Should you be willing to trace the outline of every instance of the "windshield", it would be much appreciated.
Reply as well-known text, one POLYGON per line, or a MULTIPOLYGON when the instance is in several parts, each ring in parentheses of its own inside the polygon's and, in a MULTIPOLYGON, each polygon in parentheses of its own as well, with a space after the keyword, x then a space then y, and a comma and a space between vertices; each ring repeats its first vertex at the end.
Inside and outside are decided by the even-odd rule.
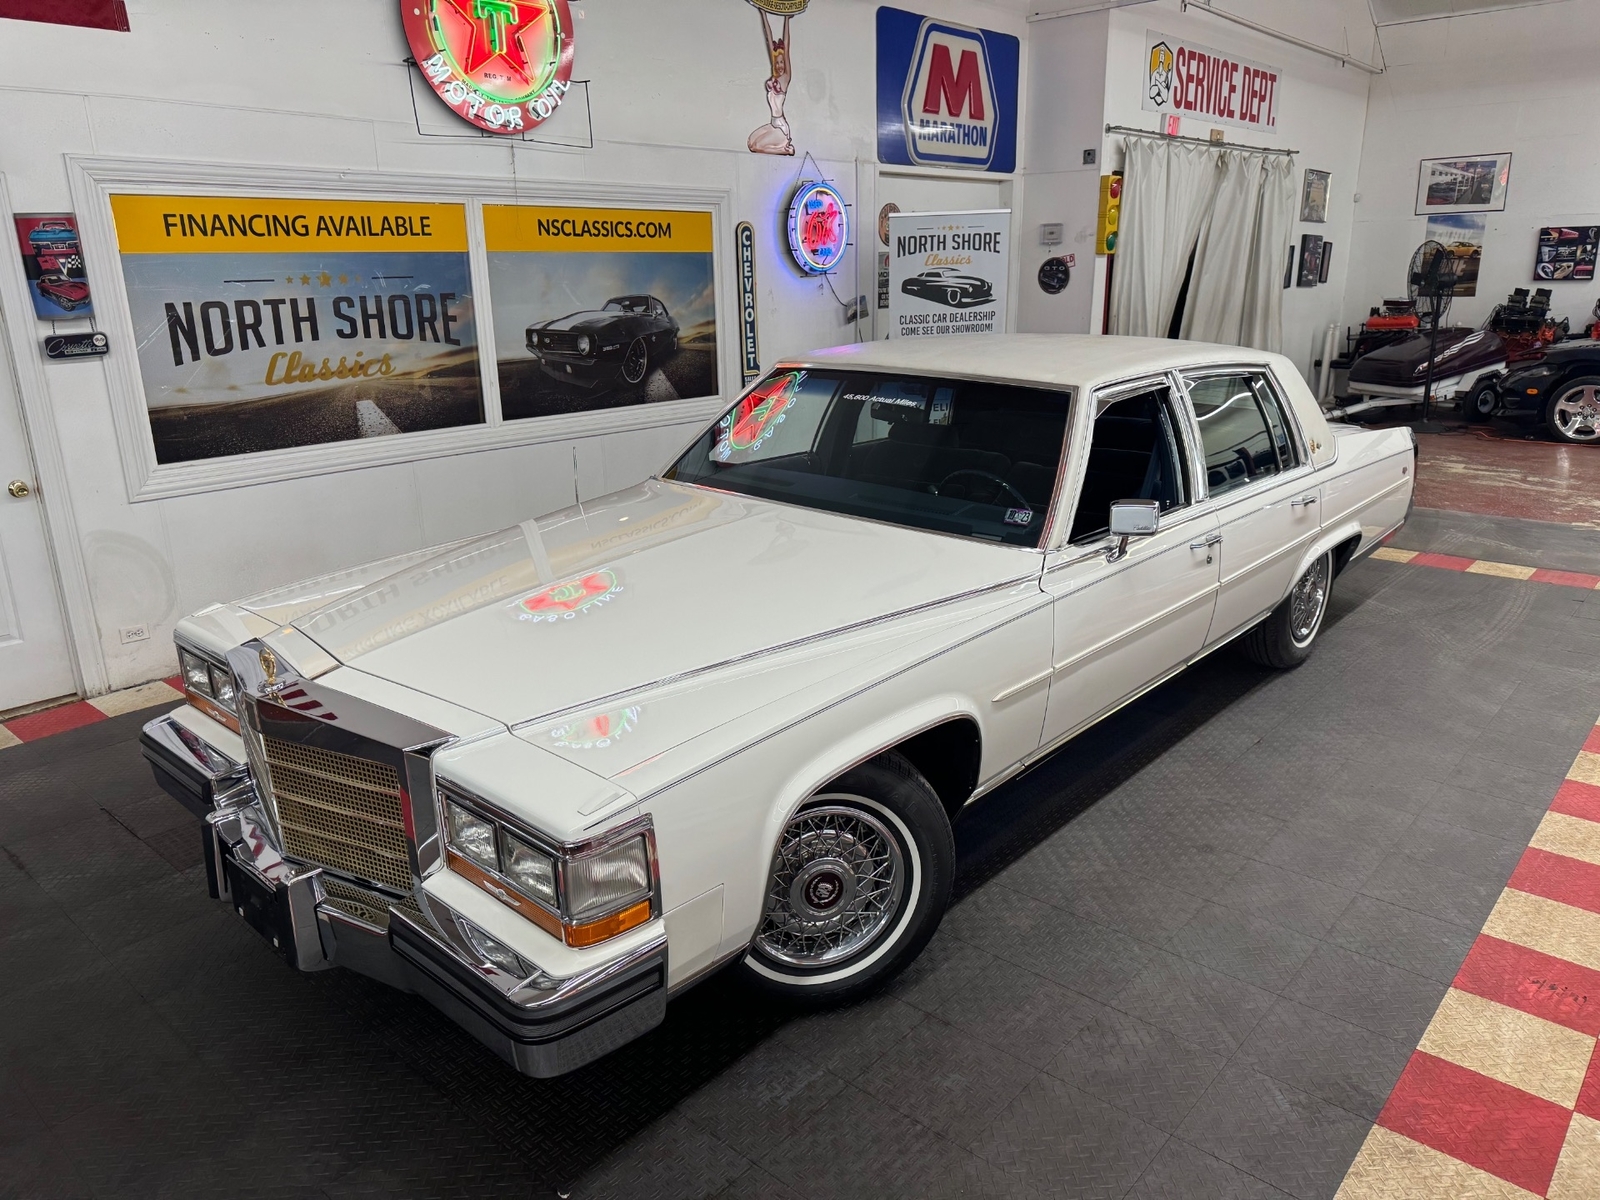
POLYGON ((620 297, 608 300, 604 306, 603 311, 624 312, 647 312, 650 306, 649 297, 620 297))
POLYGON ((1038 547, 1053 499, 1070 400, 1069 392, 930 377, 833 371, 788 370, 770 375, 726 413, 663 475, 667 478, 809 507, 1025 547, 1038 547))

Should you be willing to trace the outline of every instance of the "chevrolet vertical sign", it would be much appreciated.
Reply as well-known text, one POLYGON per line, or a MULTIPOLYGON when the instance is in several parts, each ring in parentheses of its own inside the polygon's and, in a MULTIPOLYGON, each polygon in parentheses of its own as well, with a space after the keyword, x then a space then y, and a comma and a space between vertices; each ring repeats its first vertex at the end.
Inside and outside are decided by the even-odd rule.
POLYGON ((1018 38, 882 6, 877 11, 877 92, 879 161, 889 164, 950 167, 1006 173, 1015 171, 1020 42, 1018 38))
POLYGON ((740 337, 743 381, 747 386, 761 374, 758 341, 754 233, 752 224, 742 220, 736 227, 736 249, 740 322, 740 337))

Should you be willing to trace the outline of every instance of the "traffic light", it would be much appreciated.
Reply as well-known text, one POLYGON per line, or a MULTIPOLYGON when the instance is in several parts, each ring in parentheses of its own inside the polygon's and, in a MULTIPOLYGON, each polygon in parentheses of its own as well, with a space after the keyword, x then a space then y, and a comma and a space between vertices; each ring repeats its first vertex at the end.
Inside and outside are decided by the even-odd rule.
POLYGON ((1096 246, 1096 254, 1109 254, 1115 251, 1117 242, 1123 179, 1122 172, 1114 172, 1101 177, 1100 184, 1096 246))

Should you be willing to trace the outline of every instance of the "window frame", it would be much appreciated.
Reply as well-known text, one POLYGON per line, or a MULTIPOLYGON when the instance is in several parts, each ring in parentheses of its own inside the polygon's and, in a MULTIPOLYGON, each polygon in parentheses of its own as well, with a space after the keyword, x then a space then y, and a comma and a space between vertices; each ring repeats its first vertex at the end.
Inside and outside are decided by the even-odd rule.
MULTIPOLYGON (((1225 506, 1242 497, 1251 496, 1264 489, 1309 472, 1313 466, 1303 431, 1271 367, 1264 363, 1235 362, 1176 369, 1173 374, 1181 387, 1198 463, 1204 463, 1204 445, 1190 390, 1191 386, 1206 379, 1230 375, 1245 375, 1262 384, 1268 395, 1264 398, 1258 395, 1258 403, 1267 398, 1275 402, 1298 461, 1294 466, 1280 469, 1278 473, 1213 496, 1204 469, 1197 470, 1200 480, 1202 503, 1214 507, 1225 506)), ((1271 436, 1271 424, 1269 419, 1266 425, 1271 436)))

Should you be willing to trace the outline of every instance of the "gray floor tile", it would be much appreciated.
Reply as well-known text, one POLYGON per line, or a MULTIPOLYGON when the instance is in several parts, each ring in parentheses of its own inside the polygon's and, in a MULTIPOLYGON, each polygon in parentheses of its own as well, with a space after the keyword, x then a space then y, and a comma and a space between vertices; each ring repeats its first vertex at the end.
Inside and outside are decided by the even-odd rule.
POLYGON ((713 1194, 749 1168, 749 1161, 680 1116, 672 1113, 643 1133, 625 1150, 587 1174, 573 1190, 587 1200, 637 1200, 642 1196, 670 1200, 693 1200, 713 1194))
POLYGON ((1177 1035, 1211 1052, 1230 1056, 1274 1002, 1272 993, 1172 954, 1158 951, 1152 961, 1112 1002, 1112 1006, 1177 1035))
POLYGON ((1349 824, 1327 824, 1311 818, 1290 823, 1255 855, 1262 861, 1310 878, 1345 888, 1358 888, 1389 852, 1382 842, 1357 836, 1349 824))
POLYGON ((1507 878, 1525 849, 1525 844, 1490 836, 1422 815, 1393 845, 1394 851, 1417 861, 1484 878, 1507 878))
POLYGON ((880 994, 843 1007, 821 1009, 804 1015, 784 1025, 774 1036, 796 1054, 844 1079, 853 1080, 890 1050, 914 1027, 925 1019, 923 1012, 888 995, 880 994))
POLYGON ((1411 1053, 1410 1043, 1402 1044, 1292 1000, 1280 999, 1252 1032, 1233 1060, 1364 1118, 1375 1121, 1411 1053))
POLYGON ((1047 1064, 1064 1044, 1105 1009, 1103 1005, 1042 976, 1002 960, 996 960, 971 981, 971 985, 948 995, 933 1011, 936 1016, 965 1035, 999 1049, 1038 1068, 1047 1064))
POLYGON ((856 1081, 864 1091, 938 1134, 960 1144, 970 1144, 996 1112, 1004 1108, 1037 1075, 1037 1069, 997 1048, 935 1018, 921 1023, 856 1081))
POLYGON ((1265 863, 1250 862, 1214 897, 1218 903, 1262 917, 1306 935, 1320 937, 1334 924, 1353 898, 1352 891, 1265 863))
POLYGON ((1477 935, 1476 931, 1361 894, 1357 896, 1326 936, 1326 940, 1367 957, 1447 983, 1453 980, 1477 935))
POLYGON ((1369 1129, 1368 1121, 1240 1064, 1228 1066, 1192 1110, 1177 1137, 1220 1159, 1296 1197, 1331 1197, 1369 1129))
POLYGON ((1253 1176, 1174 1137, 1163 1147, 1127 1196, 1126 1200, 1289 1200, 1288 1194, 1253 1176))
POLYGON ((676 1111, 715 1139, 747 1157, 757 1156, 848 1085, 812 1058, 795 1052, 776 1039, 770 1039, 685 1099, 676 1111))
POLYGON ((1152 1125, 1170 1132, 1174 1131, 1226 1061, 1224 1057, 1192 1045, 1170 1033, 1124 1013, 1108 1010, 1072 1039, 1046 1068, 1046 1072, 1152 1125))
POLYGON ((1267 991, 1279 992, 1316 948, 1316 940, 1259 916, 1209 903, 1166 941, 1168 950, 1267 991))
POLYGON ((1343 1020, 1409 1046, 1415 1045, 1449 985, 1328 944, 1323 944, 1284 991, 1286 996, 1343 1020))
POLYGON ((1492 795, 1442 784, 1421 815, 1425 819, 1444 823, 1520 846, 1525 845, 1547 810, 1549 799, 1533 803, 1523 803, 1503 795, 1492 795))
POLYGON ((1509 871, 1491 876, 1470 875, 1426 862, 1396 852, 1389 855, 1361 886, 1362 894, 1475 930, 1481 927, 1499 895, 1509 871))

